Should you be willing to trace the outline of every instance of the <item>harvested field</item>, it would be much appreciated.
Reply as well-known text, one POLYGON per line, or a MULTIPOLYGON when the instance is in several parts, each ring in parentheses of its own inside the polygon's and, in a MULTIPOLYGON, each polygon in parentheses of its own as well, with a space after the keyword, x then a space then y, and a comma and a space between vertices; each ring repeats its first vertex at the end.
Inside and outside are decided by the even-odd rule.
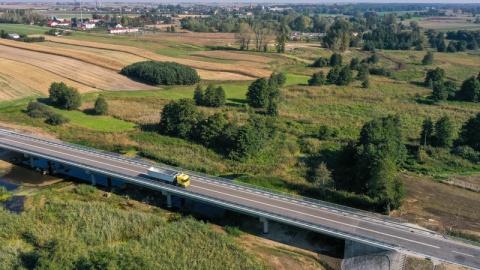
POLYGON ((244 61, 260 63, 268 63, 274 60, 272 58, 259 55, 254 55, 245 53, 241 53, 225 51, 204 51, 202 52, 198 52, 190 55, 203 57, 215 59, 224 59, 231 60, 244 61))
POLYGON ((0 71, 0 101, 6 101, 31 96, 40 95, 41 92, 44 95, 48 95, 48 90, 52 82, 57 82, 62 81, 69 85, 77 88, 80 93, 93 92, 98 90, 80 83, 70 80, 41 68, 20 62, 2 58, 0 58, 0 66, 5 67, 15 67, 13 68, 5 68, 0 71))
POLYGON ((47 70, 60 76, 79 83, 92 87, 107 90, 135 90, 156 89, 156 87, 136 82, 113 71, 77 60, 65 57, 26 50, 0 45, 0 57, 1 57, 28 64, 47 70))
MULTIPOLYGON (((61 49, 65 49, 72 50, 78 52, 80 48, 82 52, 90 53, 94 55, 94 57, 98 56, 105 57, 112 60, 119 62, 122 66, 126 66, 136 62, 147 61, 149 59, 135 55, 129 53, 109 50, 92 48, 90 47, 82 47, 78 45, 73 45, 54 42, 45 42, 41 44, 46 47, 53 48, 54 50, 61 49)), ((83 59, 78 59, 81 60, 83 59)), ((99 64, 101 63, 96 63, 99 64)))
POLYGON ((233 44, 237 41, 235 41, 234 33, 204 33, 188 32, 183 33, 160 33, 157 35, 149 35, 144 38, 156 40, 165 40, 175 42, 181 42, 198 46, 225 46, 229 44, 233 44))
MULTIPOLYGON (((159 61, 168 61, 180 63, 194 68, 212 71, 227 72, 235 73, 256 78, 261 77, 267 77, 272 73, 267 70, 244 65, 218 64, 219 63, 203 62, 186 59, 163 56, 150 51, 133 47, 127 46, 109 44, 85 41, 81 41, 81 46, 101 49, 111 50, 130 53, 139 56, 152 60, 159 61)), ((53 42, 75 45, 79 45, 79 40, 64 39, 56 37, 47 37, 46 39, 53 42)))
POLYGON ((62 56, 79 60, 84 62, 89 63, 100 66, 117 71, 120 71, 125 65, 121 63, 110 58, 92 54, 93 53, 88 53, 81 50, 73 50, 58 48, 52 49, 48 47, 40 45, 38 45, 42 43, 28 43, 13 41, 12 40, 0 39, 0 45, 2 45, 33 51, 45 53, 62 56))
POLYGON ((197 69, 197 73, 198 73, 202 80, 221 81, 247 81, 255 79, 252 77, 234 73, 227 72, 215 71, 203 70, 197 69))
POLYGON ((475 192, 456 187, 443 184, 427 179, 404 174, 402 177, 406 184, 406 190, 408 195, 404 203, 403 210, 403 217, 406 217, 411 223, 415 223, 425 228, 437 231, 444 232, 449 229, 455 230, 459 230, 478 235, 480 228, 478 221, 480 218, 480 193, 475 192))

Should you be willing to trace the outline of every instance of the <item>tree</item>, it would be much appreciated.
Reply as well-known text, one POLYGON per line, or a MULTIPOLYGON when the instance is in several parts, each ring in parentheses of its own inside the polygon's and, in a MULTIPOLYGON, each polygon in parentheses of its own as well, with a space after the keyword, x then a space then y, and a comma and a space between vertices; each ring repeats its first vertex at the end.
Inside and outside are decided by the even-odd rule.
POLYGON ((191 67, 173 62, 142 61, 144 62, 140 62, 134 63, 125 67, 121 70, 121 74, 142 80, 155 85, 191 85, 199 82, 200 78, 196 70, 191 67))
POLYGON ((278 107, 278 98, 272 98, 274 99, 270 99, 270 100, 267 107, 267 112, 266 110, 267 115, 274 116, 278 116, 279 112, 278 107))
POLYGON ((435 123, 435 136, 434 138, 435 146, 440 147, 451 147, 453 142, 454 130, 453 124, 449 117, 445 116, 441 118, 435 123))
POLYGON ((328 30, 325 37, 322 40, 323 46, 332 50, 333 51, 346 51, 349 47, 351 35, 351 29, 352 25, 348 22, 342 19, 336 19, 335 21, 328 30))
POLYGON ((434 82, 433 85, 433 89, 432 96, 435 101, 446 101, 449 95, 444 83, 440 82, 434 82))
POLYGON ((343 64, 343 58, 341 54, 339 53, 333 53, 331 57, 330 58, 330 62, 329 62, 331 67, 340 66, 343 64))
POLYGON ((476 151, 480 151, 480 113, 479 113, 474 117, 470 118, 462 127, 461 129, 460 136, 461 141, 464 145, 468 145, 476 151))
POLYGON ((422 130, 420 135, 421 137, 421 142, 424 146, 429 145, 431 145, 434 134, 434 124, 433 120, 429 117, 425 119, 422 124, 422 130))
POLYGON ((334 183, 331 171, 328 169, 327 165, 323 162, 322 162, 314 169, 313 184, 314 186, 323 190, 328 188, 332 188, 334 185, 334 183))
POLYGON ((200 137, 202 144, 213 147, 217 147, 221 146, 221 139, 222 133, 227 125, 228 121, 223 114, 217 112, 209 117, 200 124, 201 129, 200 133, 201 133, 200 137))
POLYGON ((312 76, 308 81, 308 85, 313 86, 320 86, 325 84, 326 79, 323 71, 321 71, 313 74, 312 76))
POLYGON ((108 104, 104 98, 100 96, 100 98, 99 96, 95 102, 94 107, 95 114, 100 115, 107 115, 108 113, 108 104))
POLYGON ((203 101, 203 105, 209 107, 219 107, 224 106, 226 101, 226 97, 224 89, 220 86, 216 87, 212 84, 209 84, 206 89, 204 95, 203 101))
POLYGON ((376 50, 374 50, 373 53, 367 60, 368 63, 377 64, 379 62, 379 58, 378 51, 376 50))
POLYGON ((450 53, 458 52, 457 51, 456 47, 453 41, 451 41, 447 47, 446 51, 450 53))
POLYGON ((353 70, 358 70, 358 69, 360 66, 360 62, 359 58, 355 57, 353 57, 350 62, 350 69, 353 70))
POLYGON ((329 59, 324 57, 321 57, 316 60, 315 61, 312 65, 314 67, 325 67, 329 66, 329 59))
POLYGON ((289 26, 290 26, 291 29, 296 31, 307 32, 309 29, 311 21, 311 19, 309 16, 305 15, 300 15, 291 22, 289 26))
POLYGON ((286 77, 284 73, 280 72, 281 73, 272 73, 268 81, 269 85, 276 88, 280 88, 283 87, 286 82, 286 77))
POLYGON ((354 81, 353 74, 353 73, 349 66, 347 65, 346 65, 342 67, 340 71, 339 76, 336 82, 337 85, 348 85, 352 82, 354 81))
POLYGON ((370 88, 369 76, 368 78, 368 76, 363 80, 362 85, 362 87, 365 88, 370 88))
POLYGON ((437 47, 437 52, 446 52, 447 50, 447 46, 446 46, 444 41, 443 40, 437 45, 436 49, 437 47))
POLYGON ((359 80, 363 80, 362 81, 368 78, 369 74, 369 70, 368 65, 364 63, 365 64, 361 64, 358 69, 358 73, 356 78, 359 80))
POLYGON ((286 49, 286 43, 289 39, 289 36, 285 34, 281 34, 277 36, 276 41, 276 48, 278 53, 285 53, 286 49))
POLYGON ((45 121, 45 123, 55 126, 57 126, 65 124, 69 122, 70 120, 66 117, 60 114, 56 113, 51 113, 45 121))
POLYGON ((434 58, 434 53, 432 51, 428 51, 426 55, 424 57, 422 61, 422 65, 429 65, 433 64, 434 58))
POLYGON ((205 104, 204 97, 204 92, 203 88, 200 84, 198 85, 197 85, 194 92, 194 96, 193 98, 195 102, 195 104, 199 106, 203 106, 205 104))
POLYGON ((49 94, 51 102, 55 105, 60 107, 64 109, 71 110, 78 109, 81 104, 81 97, 77 89, 73 87, 69 87, 63 82, 59 83, 53 82, 49 89, 49 94))
POLYGON ((425 85, 429 87, 433 87, 433 83, 436 82, 443 82, 443 80, 445 76, 445 71, 442 69, 437 67, 436 69, 429 69, 427 72, 425 79, 425 85))
POLYGON ((251 42, 253 33, 251 28, 249 24, 247 23, 240 23, 237 30, 235 34, 235 38, 240 45, 240 50, 249 50, 249 46, 251 42))
POLYGON ((269 98, 270 91, 270 87, 268 81, 264 78, 260 78, 251 83, 248 89, 246 96, 247 96, 247 102, 251 107, 256 108, 263 108, 267 107, 269 98))
POLYGON ((480 100, 480 82, 473 76, 463 82, 459 92, 457 94, 457 99, 464 101, 473 102, 479 102, 480 100))
POLYGON ((328 80, 330 84, 336 84, 339 79, 341 68, 342 67, 337 65, 330 70, 327 75, 327 80, 328 80))
POLYGON ((169 103, 162 109, 161 116, 161 120, 159 126, 159 132, 163 134, 177 137, 181 138, 186 139, 193 137, 195 130, 200 122, 205 118, 204 115, 199 112, 196 107, 193 100, 189 99, 181 99, 179 100, 173 100, 169 103))
POLYGON ((403 187, 403 183, 396 178, 397 168, 402 165, 406 158, 407 151, 403 142, 398 117, 389 116, 387 117, 373 120, 365 124, 362 129, 356 147, 355 163, 356 179, 356 191, 364 193, 372 198, 376 198, 385 203, 387 212, 392 207, 397 209, 401 204, 404 194, 402 193, 403 187))

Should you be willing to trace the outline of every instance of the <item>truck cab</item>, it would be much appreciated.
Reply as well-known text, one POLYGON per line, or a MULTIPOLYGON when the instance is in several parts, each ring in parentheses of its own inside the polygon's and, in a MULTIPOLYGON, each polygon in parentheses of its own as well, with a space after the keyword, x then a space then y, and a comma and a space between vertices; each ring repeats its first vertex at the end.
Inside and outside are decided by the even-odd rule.
POLYGON ((190 179, 189 175, 188 175, 181 173, 176 178, 177 185, 178 185, 185 188, 189 186, 190 184, 190 179))

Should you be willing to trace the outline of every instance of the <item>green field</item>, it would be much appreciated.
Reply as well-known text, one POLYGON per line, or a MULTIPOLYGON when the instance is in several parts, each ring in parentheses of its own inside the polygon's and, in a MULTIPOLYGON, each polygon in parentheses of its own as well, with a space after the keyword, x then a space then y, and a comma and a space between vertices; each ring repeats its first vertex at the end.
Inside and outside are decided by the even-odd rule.
POLYGON ((7 33, 12 34, 12 33, 29 35, 36 34, 43 34, 47 31, 51 29, 52 28, 33 25, 13 24, 8 24, 0 23, 0 30, 4 29, 7 33))
POLYGON ((108 116, 99 116, 89 115, 79 111, 74 110, 72 111, 54 109, 56 112, 61 114, 70 119, 71 123, 83 127, 98 131, 109 132, 115 132, 129 130, 135 127, 136 125, 132 123, 121 120, 108 116))

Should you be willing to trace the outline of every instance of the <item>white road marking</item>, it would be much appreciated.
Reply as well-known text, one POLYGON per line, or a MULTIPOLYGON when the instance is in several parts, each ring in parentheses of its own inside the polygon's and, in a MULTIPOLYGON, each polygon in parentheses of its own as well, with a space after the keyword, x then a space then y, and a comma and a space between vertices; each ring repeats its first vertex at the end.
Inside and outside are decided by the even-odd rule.
POLYGON ((257 203, 284 210, 316 218, 340 224, 358 229, 377 233, 378 234, 386 235, 395 238, 401 239, 406 241, 413 242, 419 244, 436 248, 440 248, 437 246, 432 245, 400 237, 385 233, 380 232, 373 230, 367 229, 341 222, 321 217, 301 212, 296 211, 286 208, 273 205, 261 202, 254 200, 241 197, 209 189, 196 186, 198 188, 225 195, 257 203))
POLYGON ((472 257, 476 257, 473 255, 467 254, 456 251, 452 251, 453 253, 457 253, 463 255, 472 257))
MULTIPOLYGON (((362 228, 357 226, 344 223, 332 220, 301 212, 295 211, 290 209, 259 202, 255 200, 248 199, 241 197, 209 189, 196 186, 198 188, 210 191, 237 198, 253 202, 262 204, 276 208, 288 211, 295 213, 304 215, 332 222, 367 231, 374 232, 392 237, 419 244, 436 248, 440 248, 437 246, 431 245, 416 241, 380 232, 368 229, 362 228)), ((86 158, 74 155, 69 154, 64 152, 57 151, 38 146, 16 141, 3 138, 3 140, 10 141, 19 144, 21 144, 56 153, 76 158, 94 162, 112 167, 118 168, 132 172, 139 173, 138 171, 129 169, 122 167, 86 158)))

